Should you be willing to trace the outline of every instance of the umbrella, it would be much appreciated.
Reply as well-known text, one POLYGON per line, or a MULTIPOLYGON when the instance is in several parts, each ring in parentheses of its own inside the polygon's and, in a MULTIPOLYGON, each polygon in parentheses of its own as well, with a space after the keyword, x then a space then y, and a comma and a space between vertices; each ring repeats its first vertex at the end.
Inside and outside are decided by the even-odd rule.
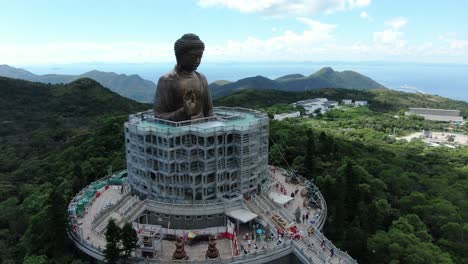
POLYGON ((256 230, 257 234, 261 235, 263 232, 263 230, 259 228, 259 229, 256 230))
POLYGON ((196 234, 195 234, 191 232, 189 232, 187 237, 190 239, 192 239, 196 237, 196 234))

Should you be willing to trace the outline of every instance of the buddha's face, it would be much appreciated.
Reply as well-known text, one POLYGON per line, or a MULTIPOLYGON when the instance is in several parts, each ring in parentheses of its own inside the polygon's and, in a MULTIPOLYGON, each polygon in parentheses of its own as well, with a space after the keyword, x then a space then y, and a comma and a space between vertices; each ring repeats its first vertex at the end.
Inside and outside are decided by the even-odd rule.
POLYGON ((177 62, 179 67, 180 67, 184 70, 189 71, 193 71, 197 69, 200 64, 202 56, 203 56, 203 50, 190 50, 179 57, 177 62))

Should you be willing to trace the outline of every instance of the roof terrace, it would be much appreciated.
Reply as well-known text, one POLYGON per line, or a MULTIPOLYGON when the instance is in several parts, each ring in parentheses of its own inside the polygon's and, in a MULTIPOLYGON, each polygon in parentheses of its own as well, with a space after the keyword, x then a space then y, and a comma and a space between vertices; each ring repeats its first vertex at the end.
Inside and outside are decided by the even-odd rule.
POLYGON ((215 116, 179 122, 172 121, 156 118, 152 110, 131 115, 130 114, 129 121, 125 124, 129 127, 136 127, 137 130, 150 131, 161 133, 176 133, 192 131, 197 131, 207 133, 219 131, 235 130, 244 131, 248 130, 252 126, 267 124, 268 122, 268 117, 260 112, 243 108, 215 107, 214 110, 215 116))

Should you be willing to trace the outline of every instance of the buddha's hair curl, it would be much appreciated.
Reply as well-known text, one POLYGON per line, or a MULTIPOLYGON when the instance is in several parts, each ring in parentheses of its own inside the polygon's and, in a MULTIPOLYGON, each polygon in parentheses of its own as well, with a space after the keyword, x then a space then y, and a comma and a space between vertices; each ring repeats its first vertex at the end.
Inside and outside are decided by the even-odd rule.
POLYGON ((188 33, 189 34, 185 34, 179 39, 175 42, 174 47, 175 54, 177 59, 182 55, 191 50, 202 50, 206 49, 204 44, 196 34, 188 33))

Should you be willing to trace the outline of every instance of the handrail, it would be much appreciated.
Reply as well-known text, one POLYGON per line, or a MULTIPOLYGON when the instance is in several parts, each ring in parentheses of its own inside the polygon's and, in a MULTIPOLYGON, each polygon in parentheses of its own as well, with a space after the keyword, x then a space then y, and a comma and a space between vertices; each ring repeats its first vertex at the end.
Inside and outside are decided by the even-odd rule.
POLYGON ((194 264, 207 263, 226 264, 251 263, 268 263, 275 259, 288 254, 292 253, 293 247, 293 241, 287 241, 275 247, 262 250, 249 254, 245 255, 234 256, 230 258, 199 260, 173 260, 151 259, 135 258, 136 263, 160 263, 164 264, 169 263, 190 263, 194 264))
POLYGON ((108 213, 108 212, 117 210, 127 201, 126 199, 131 196, 130 193, 127 193, 114 205, 102 211, 101 212, 92 222, 91 226, 96 226, 102 223, 103 219, 104 221, 106 217, 108 213))
POLYGON ((68 229, 67 231, 68 235, 72 240, 73 243, 83 250, 88 250, 87 254, 90 255, 99 260, 104 260, 104 255, 101 248, 99 248, 90 243, 89 243, 85 240, 77 236, 73 231, 71 233, 68 229))
MULTIPOLYGON (((314 227, 319 230, 322 230, 326 220, 328 211, 327 210, 327 205, 325 200, 323 196, 318 188, 316 188, 316 194, 318 197, 320 204, 321 210, 322 210, 317 221, 314 223, 314 227)), ((310 185, 316 185, 311 182, 311 181, 305 178, 301 175, 297 175, 296 177, 302 182, 303 182, 306 188, 310 185)), ((285 171, 285 170, 281 168, 281 170, 285 171)), ((309 196, 311 195, 310 193, 309 196)))
MULTIPOLYGON (((294 251, 297 254, 301 254, 302 257, 310 260, 312 257, 304 252, 313 252, 319 259, 324 260, 326 254, 320 250, 312 249, 307 249, 305 242, 314 239, 318 241, 325 241, 328 248, 333 249, 336 256, 341 258, 342 263, 354 264, 358 263, 346 252, 342 251, 338 248, 319 231, 325 223, 327 212, 327 206, 324 198, 317 188, 317 197, 320 203, 322 210, 319 219, 315 224, 316 230, 313 232, 312 237, 305 237, 300 241, 287 241, 281 246, 247 255, 245 256, 235 256, 231 258, 217 259, 215 263, 266 263, 260 262, 272 257, 271 254, 275 255, 284 253, 286 249, 290 252, 294 251)), ((135 207, 131 206, 131 211, 139 210, 149 203, 154 203, 163 208, 175 208, 183 209, 188 206, 196 210, 206 210, 206 205, 210 205, 216 207, 223 207, 226 212, 226 201, 191 203, 176 203, 178 202, 169 203, 151 200, 141 201, 135 207)), ((269 208, 281 213, 287 218, 291 217, 291 213, 285 215, 285 210, 273 203, 266 195, 262 194, 257 197, 253 198, 250 204, 242 199, 242 195, 230 200, 229 207, 246 204, 249 207, 255 207, 255 211, 269 208)), ((102 249, 86 241, 80 234, 80 226, 76 232, 68 230, 68 235, 79 248, 98 259, 103 259, 102 249)), ((262 223, 271 227, 272 232, 276 231, 275 226, 268 217, 263 217, 262 223)), ((116 173, 100 179, 92 183, 86 188, 75 196, 75 198, 82 194, 91 186, 95 183, 106 179, 118 173, 116 173)), ((121 207, 130 194, 126 194, 123 198, 116 203, 112 208, 121 207)), ((104 211, 97 219, 93 220, 93 224, 100 222, 105 216, 107 211, 104 211)), ((78 220, 71 215, 69 221, 73 224, 78 220)), ((156 260, 160 263, 173 263, 172 261, 166 260, 156 260)), ((302 177, 300 179, 309 184, 313 184, 302 177)), ((128 221, 127 213, 122 220, 128 221)), ((191 263, 200 263, 196 261, 191 263)))
POLYGON ((220 132, 228 130, 243 130, 247 127, 258 126, 267 124, 269 119, 265 114, 254 110, 236 107, 231 108, 225 107, 214 107, 215 113, 222 115, 231 115, 226 117, 215 116, 177 122, 163 119, 155 117, 152 110, 145 111, 130 115, 128 121, 126 123, 126 127, 131 130, 135 128, 139 131, 168 132, 166 133, 178 131, 180 128, 187 127, 193 132, 206 131, 212 130, 212 132, 220 132), (246 117, 247 114, 255 115, 256 119, 244 125, 237 125, 221 126, 206 128, 200 128, 192 125, 206 122, 215 121, 220 121, 233 119, 231 117, 246 117), (138 124, 140 120, 147 121, 151 123, 156 123, 165 125, 166 127, 143 126, 138 124))
POLYGON ((343 251, 339 249, 327 238, 319 231, 317 229, 313 234, 313 236, 315 236, 320 240, 325 241, 325 244, 329 245, 332 249, 333 248, 335 255, 340 256, 340 259, 341 257, 343 263, 357 264, 357 261, 353 259, 350 255, 343 251))

